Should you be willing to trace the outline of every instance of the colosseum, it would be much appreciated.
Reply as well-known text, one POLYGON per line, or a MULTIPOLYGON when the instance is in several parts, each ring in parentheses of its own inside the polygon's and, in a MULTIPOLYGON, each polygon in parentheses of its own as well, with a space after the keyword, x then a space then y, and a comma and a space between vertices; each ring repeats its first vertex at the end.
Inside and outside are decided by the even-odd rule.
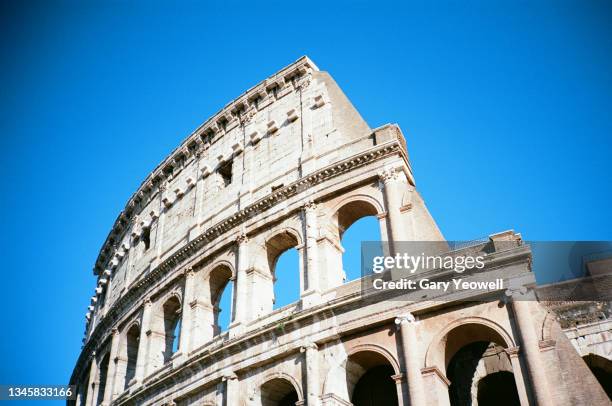
MULTIPOLYGON (((577 306, 548 306, 537 300, 530 248, 515 231, 498 232, 455 249, 485 254, 485 272, 503 280, 503 287, 485 292, 452 292, 435 296, 419 290, 410 300, 395 300, 388 291, 365 292, 361 279, 348 280, 343 269, 343 233, 357 221, 368 216, 376 220, 385 249, 395 252, 402 242, 421 241, 446 242, 416 188, 404 136, 395 123, 371 129, 328 73, 319 70, 309 58, 303 57, 236 98, 192 133, 146 178, 115 221, 93 268, 98 281, 86 315, 85 339, 70 382, 77 387, 76 406, 119 405, 309 405, 383 405, 610 405, 606 390, 611 374, 612 321, 593 317, 580 324, 563 323, 559 315, 577 306), (275 267, 280 254, 295 248, 300 262, 293 281, 301 293, 292 304, 275 307, 275 267), (230 288, 231 297, 230 323, 220 325, 220 297, 230 288)), ((431 279, 449 277, 441 270, 431 273, 431 279)))

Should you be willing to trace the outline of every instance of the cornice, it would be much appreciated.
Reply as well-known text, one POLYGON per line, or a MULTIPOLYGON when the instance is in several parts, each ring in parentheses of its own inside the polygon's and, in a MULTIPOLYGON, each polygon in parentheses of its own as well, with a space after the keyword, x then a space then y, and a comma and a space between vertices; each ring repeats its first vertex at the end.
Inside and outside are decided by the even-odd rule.
POLYGON ((214 225, 162 262, 139 281, 132 285, 128 291, 113 303, 104 316, 95 326, 93 331, 87 340, 81 352, 74 371, 80 371, 83 364, 86 360, 86 355, 93 351, 106 331, 122 317, 127 307, 144 296, 147 290, 166 275, 168 271, 179 266, 188 265, 184 263, 197 254, 209 242, 213 241, 228 231, 233 229, 260 213, 273 207, 278 203, 296 195, 314 186, 368 164, 398 153, 406 163, 406 155, 398 140, 392 140, 327 166, 288 185, 271 193, 214 225))

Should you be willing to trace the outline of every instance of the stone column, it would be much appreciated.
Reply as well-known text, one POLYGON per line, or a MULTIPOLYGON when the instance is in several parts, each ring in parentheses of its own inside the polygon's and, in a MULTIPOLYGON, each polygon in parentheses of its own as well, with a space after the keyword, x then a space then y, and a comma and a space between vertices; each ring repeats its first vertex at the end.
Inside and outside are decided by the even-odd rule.
POLYGON ((305 266, 306 280, 306 288, 302 295, 305 307, 309 307, 312 305, 317 304, 320 293, 319 278, 319 269, 318 234, 317 207, 311 199, 305 204, 303 209, 304 213, 305 230, 306 262, 305 266))
POLYGON ((184 287, 182 308, 180 337, 179 338, 179 350, 186 358, 191 350, 191 337, 193 321, 193 312, 191 303, 194 298, 195 273, 191 267, 190 267, 185 270, 185 283, 184 287))
POLYGON ((150 323, 152 303, 149 297, 144 302, 139 343, 137 354, 137 359, 135 377, 137 383, 142 383, 143 380, 147 373, 147 366, 148 362, 147 357, 148 356, 147 351, 150 332, 150 323))
POLYGON ((379 176, 382 183, 386 202, 388 218, 388 225, 390 229, 390 237, 393 242, 408 241, 412 240, 410 233, 402 219, 401 210, 404 185, 400 178, 400 172, 393 168, 382 171, 379 176))
POLYGON ((402 352, 405 364, 404 369, 407 380, 408 388, 408 405, 413 406, 419 406, 424 405, 425 401, 423 384, 419 359, 420 355, 418 351, 419 347, 416 335, 416 318, 410 313, 396 317, 395 322, 399 327, 401 336, 402 352))
POLYGON ((538 406, 552 406, 546 375, 546 368, 540 357, 539 342, 536 332, 531 312, 531 301, 536 299, 529 293, 525 287, 516 289, 508 289, 505 293, 510 303, 510 308, 514 314, 515 324, 521 343, 521 349, 523 350, 533 392, 535 401, 538 406))
POLYGON ((106 383, 104 392, 103 397, 103 405, 109 405, 112 400, 117 370, 117 356, 119 341, 120 336, 117 328, 113 328, 112 331, 111 345, 109 361, 107 371, 106 383))
POLYGON ((87 396, 86 402, 86 406, 95 406, 96 402, 97 388, 98 383, 97 380, 97 367, 96 354, 97 353, 93 352, 90 367, 88 383, 88 387, 86 389, 87 396))
POLYGON ((320 404, 319 399, 320 388, 319 387, 319 357, 317 345, 311 342, 307 342, 300 348, 300 352, 305 354, 304 360, 306 367, 306 395, 305 397, 307 406, 317 406, 320 404))
POLYGON ((516 384, 520 402, 520 406, 529 406, 529 403, 527 391, 523 377, 522 370, 520 363, 519 356, 519 347, 512 347, 505 350, 509 357, 512 365, 513 373, 516 384))
POLYGON ((236 277, 235 288, 235 293, 236 295, 234 321, 236 325, 247 321, 247 306, 248 294, 247 290, 248 288, 247 281, 248 259, 248 239, 246 234, 242 233, 236 239, 238 246, 238 253, 236 277))
POLYGON ((237 377, 234 373, 230 373, 222 376, 222 381, 225 382, 224 395, 224 406, 240 406, 240 392, 239 383, 237 377))

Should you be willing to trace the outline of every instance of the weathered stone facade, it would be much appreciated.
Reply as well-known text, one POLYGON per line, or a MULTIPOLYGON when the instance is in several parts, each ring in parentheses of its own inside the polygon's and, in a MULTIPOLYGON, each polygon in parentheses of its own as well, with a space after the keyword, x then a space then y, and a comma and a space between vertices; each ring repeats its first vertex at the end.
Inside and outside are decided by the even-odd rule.
POLYGON ((99 281, 89 309, 83 349, 70 382, 78 386, 78 406, 138 404, 221 405, 340 405, 361 404, 450 405, 452 397, 478 403, 478 392, 490 375, 503 372, 513 377, 520 405, 608 405, 608 399, 549 311, 534 301, 516 300, 517 296, 531 295, 534 283, 529 250, 515 233, 499 233, 469 249, 489 249, 486 266, 517 289, 495 292, 475 303, 455 295, 409 302, 362 296, 359 281, 344 283, 341 234, 363 216, 377 216, 383 241, 443 241, 443 237, 417 191, 403 136, 396 124, 370 129, 330 76, 304 57, 243 94, 190 135, 143 183, 114 224, 94 268, 99 281), (294 246, 300 254, 300 301, 273 311, 274 263, 280 254, 294 246), (464 358, 474 366, 465 387, 451 386, 451 358, 471 344, 485 342, 478 358, 464 358), (219 296, 229 280, 234 282, 232 321, 227 331, 220 331, 217 320, 219 296), (377 382, 385 376, 377 402, 363 403, 364 382, 377 382), (497 240, 512 241, 512 249, 495 249, 497 240), (180 337, 173 336, 180 319, 180 337), (177 352, 171 347, 179 339, 177 352))

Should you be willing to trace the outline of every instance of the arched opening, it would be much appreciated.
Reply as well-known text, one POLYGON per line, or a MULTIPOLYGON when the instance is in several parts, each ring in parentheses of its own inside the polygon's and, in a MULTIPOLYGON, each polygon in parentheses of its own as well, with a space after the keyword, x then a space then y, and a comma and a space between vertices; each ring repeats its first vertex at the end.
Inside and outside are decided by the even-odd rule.
POLYGON ((487 325, 474 322, 460 325, 449 331, 441 340, 442 350, 446 375, 450 382, 449 391, 450 406, 468 406, 474 404, 489 405, 491 400, 495 401, 496 405, 519 405, 519 397, 513 373, 512 364, 505 350, 508 346, 507 342, 498 331, 487 325), (499 396, 503 393, 504 397, 499 396))
MULTIPOLYGON (((371 203, 363 201, 354 201, 348 203, 340 208, 337 213, 338 237, 341 246, 343 250, 342 255, 342 267, 344 275, 344 282, 358 279, 362 277, 362 271, 361 267, 362 259, 362 254, 369 258, 378 255, 382 255, 381 237, 380 228, 380 222, 377 216, 378 212, 376 208, 371 203), (363 251, 362 250, 362 242, 367 242, 363 251)), ((372 261, 364 258, 364 263, 372 263, 372 261)))
POLYGON ((213 335, 217 335, 223 331, 227 330, 233 318, 232 311, 233 307, 232 305, 234 285, 232 280, 232 271, 228 266, 222 265, 217 267, 210 273, 209 280, 211 304, 213 309, 213 318, 212 322, 213 328, 213 335))
POLYGON ((277 309, 299 300, 302 283, 300 273, 300 256, 296 248, 299 243, 295 235, 286 231, 276 235, 267 241, 266 246, 266 250, 269 268, 271 272, 273 284, 273 298, 272 309, 277 309))
POLYGON ((520 404, 514 376, 511 372, 501 371, 486 376, 478 382, 478 393, 477 398, 479 406, 515 406, 520 404))
POLYGON ((610 399, 612 399, 612 361, 609 360, 601 356, 594 354, 590 354, 583 357, 583 359, 586 363, 592 372, 595 377, 602 387, 610 399))
POLYGON ((103 358, 100 364, 98 376, 98 390, 96 402, 96 406, 102 404, 104 397, 104 393, 106 389, 108 369, 110 360, 110 355, 107 353, 103 358))
POLYGON ((127 389, 132 379, 134 379, 136 372, 137 359, 140 336, 140 330, 139 326, 135 324, 130 328, 126 334, 126 370, 124 380, 124 389, 127 389))
POLYGON ((282 378, 275 378, 268 381, 262 385, 260 390, 261 398, 261 406, 295 406, 299 399, 299 397, 296 389, 289 380, 282 378))
POLYGON ((395 374, 395 370, 387 358, 379 353, 374 351, 362 351, 350 356, 346 366, 347 382, 348 393, 351 394, 351 403, 356 406, 398 406, 398 401, 397 387, 393 377, 395 374))
POLYGON ((163 306, 164 322, 164 362, 168 362, 172 356, 178 349, 178 345, 180 334, 180 327, 181 305, 177 296, 173 296, 167 300, 163 306))

